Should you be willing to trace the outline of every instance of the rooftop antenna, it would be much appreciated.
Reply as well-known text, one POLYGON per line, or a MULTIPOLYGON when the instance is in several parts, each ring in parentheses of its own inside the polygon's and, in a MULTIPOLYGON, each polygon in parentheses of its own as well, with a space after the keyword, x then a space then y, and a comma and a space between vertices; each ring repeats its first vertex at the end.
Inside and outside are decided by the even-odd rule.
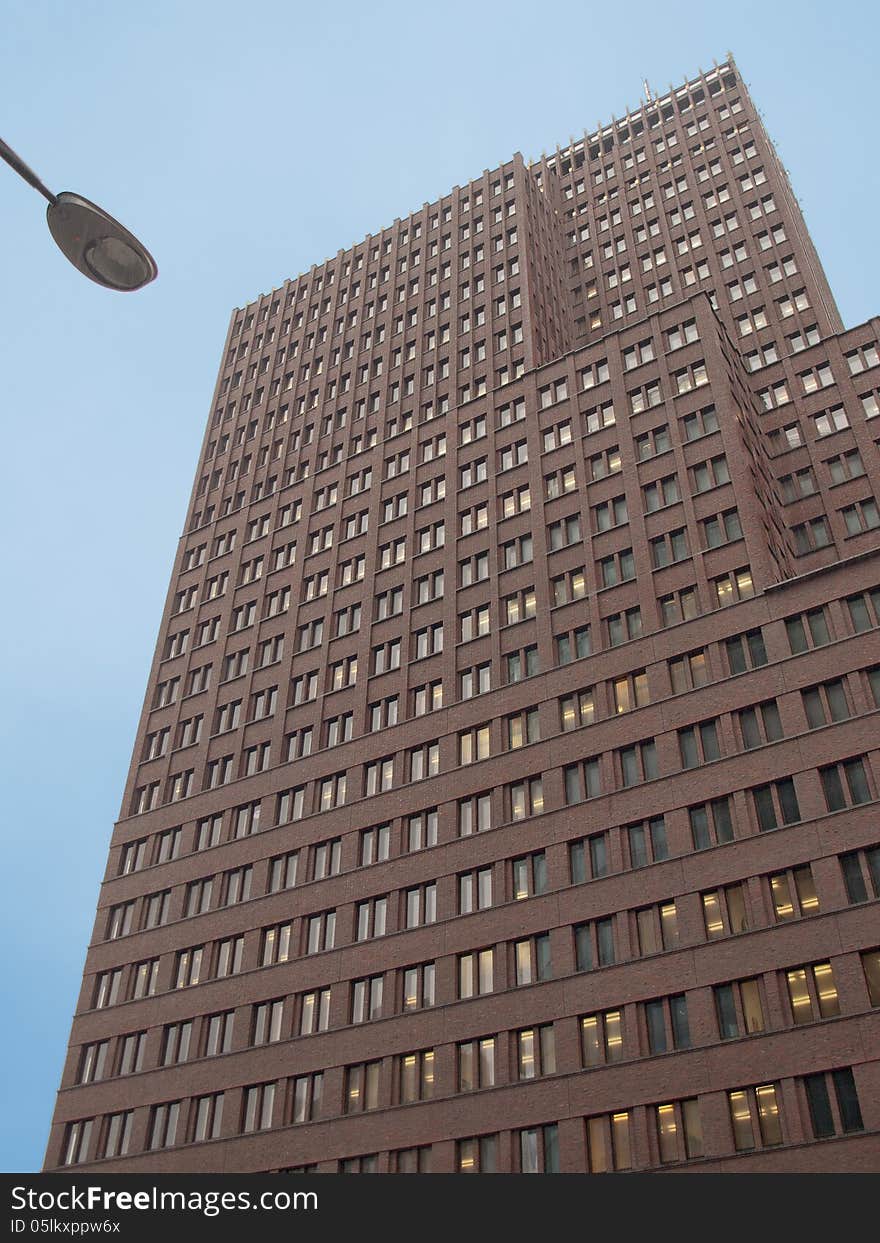
POLYGON ((653 99, 650 87, 647 79, 643 79, 643 84, 646 102, 650 103, 653 102, 653 99))

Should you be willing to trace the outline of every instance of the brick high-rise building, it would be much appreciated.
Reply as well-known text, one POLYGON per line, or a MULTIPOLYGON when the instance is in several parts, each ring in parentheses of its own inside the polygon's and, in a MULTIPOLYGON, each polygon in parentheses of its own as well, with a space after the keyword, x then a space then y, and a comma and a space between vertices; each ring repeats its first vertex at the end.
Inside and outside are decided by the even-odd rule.
POLYGON ((880 1127, 880 828, 880 521, 874 489, 880 479, 880 318, 845 331, 789 184, 734 62, 729 62, 531 166, 518 156, 233 314, 85 969, 45 1166, 115 1171, 876 1170, 880 1127))

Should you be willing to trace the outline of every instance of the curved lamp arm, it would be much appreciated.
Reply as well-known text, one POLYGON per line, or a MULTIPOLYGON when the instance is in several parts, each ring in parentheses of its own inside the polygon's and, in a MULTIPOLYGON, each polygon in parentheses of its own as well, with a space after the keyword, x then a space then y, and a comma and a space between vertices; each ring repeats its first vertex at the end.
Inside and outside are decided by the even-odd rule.
POLYGON ((0 157, 16 171, 19 175, 48 200, 50 204, 55 204, 56 196, 51 193, 23 160, 0 137, 0 157))

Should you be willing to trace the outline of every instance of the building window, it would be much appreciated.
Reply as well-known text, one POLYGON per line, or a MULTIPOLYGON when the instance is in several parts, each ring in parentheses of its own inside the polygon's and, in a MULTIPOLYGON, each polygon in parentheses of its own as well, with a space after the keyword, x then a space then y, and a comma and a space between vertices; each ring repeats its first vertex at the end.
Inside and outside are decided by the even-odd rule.
POLYGON ((217 943, 217 962, 215 974, 216 978, 223 978, 241 971, 243 958, 244 940, 243 936, 224 939, 217 943))
POLYGON ((513 896, 516 901, 545 892, 547 887, 547 876, 546 855, 544 851, 540 851, 514 860, 512 864, 513 880, 513 896))
POLYGON ((303 994, 301 998, 299 1012, 300 1016, 299 1035, 310 1035, 314 1033, 328 1030, 329 1024, 330 996, 331 990, 326 988, 320 990, 303 994))
POLYGON ((483 1136, 460 1139, 456 1141, 456 1169, 458 1173, 466 1174, 485 1173, 496 1173, 498 1166, 498 1135, 485 1135, 483 1136))
POLYGON ((749 926, 744 885, 740 882, 714 890, 704 892, 701 896, 706 937, 711 940, 747 931, 749 926))
POLYGON ((383 976, 377 975, 372 977, 352 981, 351 995, 351 1023, 358 1024, 374 1020, 381 1016, 383 995, 383 976))
POLYGON ((702 1129, 698 1098, 691 1098, 678 1102, 660 1104, 653 1107, 659 1158, 662 1164, 678 1161, 694 1159, 703 1156, 704 1152, 702 1129))
MULTIPOLYGON (((146 1043, 146 1031, 141 1031, 121 1037, 117 1052, 118 1063, 116 1072, 121 1076, 136 1073, 143 1069, 146 1043)), ((192 1026, 191 1022, 173 1025, 181 1037, 174 1051, 180 1055, 177 1060, 185 1061, 189 1052, 189 1039, 192 1026)), ((94 1063, 96 1071, 100 1069, 102 1078, 104 1069, 101 1064, 100 1045, 98 1045, 94 1063)), ((84 1073, 88 1071, 89 1067, 84 1060, 83 1069, 84 1073)), ((166 1031, 172 1030, 166 1027, 166 1031)))
POLYGON ((864 1127, 854 1076, 851 1068, 845 1067, 836 1070, 805 1076, 803 1081, 814 1138, 825 1138, 839 1133, 843 1134, 862 1131, 864 1127))
POLYGON ((785 976, 792 1018, 795 1025, 812 1022, 822 1018, 837 1017, 840 1013, 839 999, 832 966, 830 961, 787 970, 785 976))
POLYGON ((591 724, 595 721, 595 696, 593 687, 564 697, 559 700, 561 726, 564 732, 591 724))
POLYGON ((535 1078, 556 1073, 556 1053, 554 1025, 550 1023, 536 1028, 521 1029, 517 1034, 517 1060, 518 1078, 522 1080, 535 1078))
POLYGON ((871 1006, 875 1007, 880 1006, 880 948, 862 952, 861 957, 862 967, 871 1006))
POLYGON ((265 966, 287 961, 291 955, 292 923, 287 923, 264 929, 261 959, 261 965, 265 966))
POLYGON ((364 765, 364 775, 363 788, 364 796, 369 797, 393 788, 394 780, 394 756, 364 765))
POLYGON ((476 832, 484 831, 491 827, 491 793, 482 793, 458 801, 458 828, 459 836, 466 836, 476 832))
POLYGON ((399 1174, 430 1173, 431 1167, 432 1145, 423 1146, 399 1150, 392 1154, 394 1171, 399 1174))
POLYGON ((605 622, 608 641, 609 646, 614 647, 640 637, 642 633, 642 620, 640 608, 636 606, 619 613, 609 615, 605 622))
MULTIPOLYGON (((680 495, 677 476, 672 474, 652 483, 645 485, 642 491, 644 508, 646 513, 654 512, 680 500, 680 495)), ((685 543, 680 556, 687 556, 687 548, 685 543)), ((676 560, 681 558, 676 556, 676 560)))
POLYGON ((856 805, 871 801, 872 797, 865 769, 864 757, 857 757, 820 768, 819 772, 826 803, 829 812, 837 811, 849 805, 856 805))
POLYGON ((773 874, 769 878, 771 899, 776 922, 784 922, 791 919, 819 912, 819 902, 810 865, 808 864, 785 871, 773 874))
POLYGON ((525 1174, 558 1173, 560 1168, 559 1159, 558 1124, 552 1123, 537 1127, 520 1130, 519 1136, 520 1172, 525 1174))
POLYGON ((376 862, 386 861, 389 857, 390 851, 390 825, 385 824, 363 830, 360 839, 360 866, 368 866, 376 862))
POLYGON ((600 761, 598 757, 593 757, 576 764, 566 766, 563 771, 565 798, 566 804, 570 805, 597 796, 601 793, 601 780, 600 761))
POLYGON ((467 1092, 494 1086, 496 1081, 495 1073, 496 1057, 496 1036, 491 1036, 458 1044, 457 1048, 458 1092, 467 1092))
POLYGON ((680 758, 682 769, 693 768, 720 758, 721 754, 717 736, 717 718, 678 731, 678 739, 680 758))
POLYGON ((84 1045, 81 1051, 77 1084, 83 1084, 97 1082, 104 1078, 108 1067, 109 1040, 105 1040, 97 1043, 84 1045))
POLYGON ((344 1112, 349 1114, 378 1108, 381 1064, 380 1060, 348 1066, 345 1072, 345 1083, 344 1112))
POLYGON ((335 946, 336 911, 332 910, 309 917, 306 922, 306 942, 305 953, 310 954, 330 950, 335 946))
POLYGON ((615 752, 621 787, 625 788, 657 778, 658 768, 655 742, 653 738, 620 749, 615 752))
POLYGON ((354 940, 358 942, 385 935, 387 918, 387 897, 376 897, 356 904, 355 911, 355 933, 354 940))
POLYGON ((540 740, 539 717, 537 709, 528 709, 505 719, 505 740, 508 749, 516 749, 540 740))
POLYGON ((643 1010, 648 1052, 653 1055, 663 1053, 673 1049, 679 1050, 691 1047, 687 1001, 685 993, 681 993, 643 1003, 643 1010))
POLYGON ((408 889, 404 893, 405 907, 405 928, 412 928, 434 923, 437 915, 436 896, 436 882, 432 882, 408 889))
POLYGON ((551 946, 549 933, 542 933, 526 939, 515 942, 513 948, 516 986, 524 986, 551 979, 552 973, 551 946))
POLYGON ((653 862, 658 862, 668 857, 668 847, 664 816, 659 816, 640 823, 628 826, 626 830, 626 835, 629 851, 630 866, 634 868, 644 867, 653 862))
POLYGON ((593 879, 607 875, 609 870, 608 855, 608 834, 600 833, 569 843, 569 865, 572 884, 583 884, 589 879, 593 879))
POLYGON ((72 1165, 86 1162, 88 1158, 94 1119, 88 1119, 68 1123, 65 1138, 61 1165, 72 1165))
POLYGON ((537 603, 534 587, 528 587, 505 597, 502 602, 504 620, 506 625, 513 625, 536 615, 537 603))
POLYGON ((174 1146, 176 1142, 180 1108, 180 1101, 175 1101, 153 1106, 151 1114, 151 1121, 147 1146, 150 1151, 174 1146))
POLYGON ((593 529, 598 533, 609 530, 628 521, 628 517, 626 497, 622 495, 593 507, 593 529))
POLYGON ((552 599, 553 606, 559 606, 585 597, 587 590, 587 582, 584 567, 578 567, 551 579, 552 599))
POLYGON ((404 1012, 430 1007, 435 1004, 435 966, 432 962, 409 967, 404 969, 402 975, 403 994, 402 999, 402 1008, 404 1012))
MULTIPOLYGON (((155 958, 136 964, 133 970, 132 987, 132 999, 142 999, 155 994, 158 983, 159 959, 155 958)), ((116 972, 107 973, 115 977, 116 972)))
POLYGON ((278 892, 296 886, 299 854, 296 850, 285 855, 276 857, 270 860, 268 889, 270 893, 278 892))
POLYGON ((201 975, 204 947, 198 946, 179 951, 176 958, 176 966, 174 984, 176 988, 188 987, 198 983, 201 975))
POLYGON ((715 601, 718 607, 725 607, 733 604, 740 600, 751 598, 755 593, 753 578, 749 567, 742 567, 712 580, 712 585, 715 601))
POLYGON ((762 1032, 767 1030, 759 978, 752 978, 714 986, 713 992, 720 1039, 726 1040, 762 1032))
POLYGON ((639 670, 616 679, 610 683, 613 712, 618 715, 644 705, 650 702, 647 677, 645 670, 639 670))
POLYGON ((739 727, 744 748, 752 749, 783 738, 781 721, 776 700, 773 699, 741 710, 737 714, 739 727))
POLYGON ((693 846, 695 850, 707 849, 714 844, 723 844, 733 840, 734 834, 728 797, 725 796, 707 803, 693 806, 688 809, 693 846))
POLYGON ((775 1084, 767 1084, 728 1092, 728 1102, 736 1151, 745 1151, 778 1145, 783 1142, 780 1111, 775 1084))
POLYGON ((285 1001, 281 998, 277 1001, 269 1002, 263 1002, 254 1007, 254 1016, 251 1029, 251 1044, 270 1044, 282 1038, 285 1015, 285 1001))
MULTIPOLYGON (((132 928, 135 905, 134 900, 111 908, 106 935, 106 939, 111 940, 127 935, 132 928)), ((148 901, 153 902, 155 899, 155 895, 148 901)))
POLYGON ((492 992, 494 987, 494 949, 486 949, 469 952, 458 957, 458 996, 463 999, 492 992))
POLYGON ((305 787, 295 788, 278 794, 276 821, 278 825, 301 819, 305 813, 305 787))
POLYGON ((291 1082, 291 1096, 290 1121, 295 1124, 312 1120, 320 1116, 323 1091, 323 1071, 294 1078, 291 1082))
POLYGON ((705 649, 700 648, 682 657, 672 659, 667 662, 669 671, 671 689, 674 694, 682 693, 709 683, 709 672, 705 649))
POLYGON ((458 734, 458 762, 462 765, 470 764, 488 758, 491 753, 490 727, 486 724, 458 734))
POLYGON ((684 620, 689 620, 699 615, 700 609, 699 602, 695 588, 690 587, 659 598, 660 620, 663 627, 668 627, 684 620))
MULTIPOLYGON (((565 665, 574 661, 590 655, 592 650, 590 625, 577 628, 569 633, 556 636, 556 660, 559 665, 565 665)), ((526 651, 534 651, 534 668, 528 671, 538 673, 537 660, 537 647, 526 651)), ((508 681, 514 681, 520 679, 509 676, 508 681)), ((611 624, 609 619, 609 634, 611 624)), ((637 612, 636 609, 629 612, 637 612)))
POLYGON ((784 778, 778 781, 755 787, 751 791, 756 817, 760 831, 768 831, 780 826, 798 822, 801 818, 794 782, 791 778, 784 778))
POLYGON ((233 869, 223 874, 221 894, 221 906, 231 905, 248 900, 250 896, 253 870, 251 866, 233 869))
POLYGON ((338 1165, 338 1174, 373 1174, 378 1173, 378 1154, 369 1154, 360 1156, 340 1159, 338 1165))
POLYGON ((434 1066, 434 1050, 426 1050, 399 1055, 399 1098, 401 1105, 433 1098, 435 1085, 434 1066))
POLYGON ((430 808, 423 812, 417 813, 408 817, 407 824, 406 846, 408 851, 412 852, 431 847, 437 844, 438 824, 438 813, 436 808, 430 808))
MULTIPOLYGON (((636 457, 642 461, 666 452, 671 448, 668 425, 663 424, 647 432, 639 434, 635 438, 636 457)), ((617 452, 615 469, 620 469, 619 451, 608 450, 609 454, 613 452, 617 452)), ((593 480, 602 476, 597 476, 594 468, 592 474, 593 480)), ((609 469, 608 473, 612 473, 612 468, 609 462, 609 469)), ((590 458, 591 464, 595 462, 596 458, 590 458)))
POLYGON ((440 752, 438 742, 431 742, 410 750, 408 754, 408 773, 410 781, 419 781, 436 775, 439 771, 440 752))
POLYGON ((836 679, 801 691, 801 695, 808 728, 815 729, 827 724, 847 719, 850 716, 843 679, 836 679))
POLYGON ((575 956, 576 970, 580 972, 611 965, 616 961, 614 940, 613 917, 609 916, 604 918, 576 925, 573 930, 575 945, 575 956))
POLYGON ((486 867, 475 871, 459 874, 458 879, 459 905, 459 914, 466 914, 491 907, 492 903, 492 867, 486 867))
POLYGON ((815 647, 821 646, 831 641, 824 609, 818 608, 801 615, 792 616, 785 620, 785 625, 791 653, 798 654, 815 647))
MULTIPOLYGON (((726 455, 719 454, 690 468, 693 488, 696 493, 701 493, 730 482, 729 470, 726 455)), ((712 519, 717 525, 711 530, 706 527, 704 542, 707 547, 714 547, 725 541, 726 530, 719 525, 719 519, 712 519)), ((741 535, 731 533, 727 538, 737 538, 741 535)), ((736 519, 736 509, 728 512, 736 519)), ((732 530, 738 530, 738 522, 736 522, 732 530)))
POLYGON ((601 1013, 584 1016, 580 1019, 582 1060, 585 1068, 621 1060, 624 1056, 622 1018, 621 1010, 609 1010, 601 1013))
POLYGON ((831 543, 831 535, 827 520, 823 515, 795 525, 791 529, 794 539, 796 555, 800 556, 827 546, 831 543))
POLYGON ((867 901, 870 897, 880 897, 880 845, 874 845, 863 849, 846 853, 838 856, 849 904, 854 904, 867 901))
POLYGON ((635 929, 636 933, 635 946, 636 952, 642 955, 653 954, 677 947, 679 936, 677 910, 673 899, 667 902, 642 908, 635 912, 635 929))
MULTIPOLYGON (((106 1158, 117 1157, 126 1155, 129 1149, 134 1113, 131 1109, 125 1112, 109 1115, 106 1119, 106 1126, 103 1147, 102 1156, 106 1158)), ((219 1133, 219 1120, 215 1133, 205 1137, 215 1138, 219 1133)), ((222 1106, 223 1093, 218 1096, 222 1106)))
POLYGON ((547 547, 549 552, 556 551, 581 541, 580 515, 576 514, 550 523, 547 528, 547 547))
POLYGON ((632 1153, 629 1111, 619 1111, 615 1113, 587 1118, 586 1123, 588 1164, 590 1173, 605 1173, 632 1169, 632 1153))
MULTIPOLYGON (((443 693, 442 680, 437 680, 412 689, 412 695, 413 715, 420 716, 436 710, 442 707, 443 699, 443 693)), ((378 730, 384 727, 383 722, 370 723, 378 730)), ((395 718, 384 723, 389 725, 396 723, 396 712, 395 718)), ((396 707, 397 700, 395 696, 394 702, 396 707)))
MULTIPOLYGON (((118 875, 127 875, 139 870, 146 865, 147 855, 147 839, 143 838, 134 842, 126 844, 121 851, 118 875)), ((179 830, 174 830, 177 836, 179 842, 179 830)), ((169 853, 168 858, 172 857, 169 853)), ((156 860, 160 862, 165 860, 156 860)))
POLYGON ((511 784, 508 788, 508 792, 511 820, 517 820, 544 813, 544 802, 542 782, 541 777, 533 777, 511 784))
POLYGON ((880 622, 880 587, 866 592, 847 597, 846 602, 854 632, 861 633, 872 628, 880 622))

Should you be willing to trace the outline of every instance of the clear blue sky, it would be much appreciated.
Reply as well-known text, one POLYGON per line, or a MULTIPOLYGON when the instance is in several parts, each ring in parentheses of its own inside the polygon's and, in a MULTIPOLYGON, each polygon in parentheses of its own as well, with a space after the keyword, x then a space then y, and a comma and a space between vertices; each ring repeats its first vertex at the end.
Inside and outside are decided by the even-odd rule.
POLYGON ((4 423, 2 741, 4 835, 2 1123, 0 1170, 39 1168, 106 857, 230 310, 512 155, 536 156, 638 103, 644 76, 660 92, 733 51, 792 179, 847 326, 880 311, 876 70, 880 14, 876 1, 747 0, 737 5, 633 1, 628 4, 447 0, 445 4, 202 0, 6 0, 0 62, 1 134, 56 189, 73 189, 97 201, 144 239, 160 263, 159 282, 135 295, 115 295, 84 280, 57 252, 44 225, 42 199, 0 164, 0 402, 4 423))

